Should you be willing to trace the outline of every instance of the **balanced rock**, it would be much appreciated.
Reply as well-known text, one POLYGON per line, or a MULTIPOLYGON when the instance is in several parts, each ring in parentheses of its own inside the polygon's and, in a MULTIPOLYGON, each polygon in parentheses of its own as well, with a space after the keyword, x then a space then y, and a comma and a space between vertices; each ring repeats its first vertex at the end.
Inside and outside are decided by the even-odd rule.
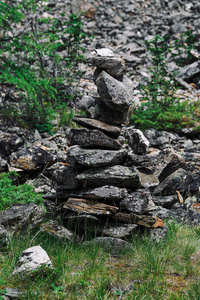
POLYGON ((118 77, 124 74, 126 69, 125 62, 120 56, 114 55, 114 53, 112 50, 105 48, 101 48, 103 49, 96 49, 95 51, 91 52, 87 58, 88 65, 89 64, 103 69, 106 71, 111 75, 115 77, 118 77))
POLYGON ((128 112, 130 105, 133 101, 133 86, 131 90, 129 83, 128 85, 125 79, 125 76, 120 80, 114 78, 106 72, 102 71, 97 77, 95 81, 96 86, 97 84, 97 89, 100 96, 103 101, 111 108, 119 111, 123 113, 128 112))

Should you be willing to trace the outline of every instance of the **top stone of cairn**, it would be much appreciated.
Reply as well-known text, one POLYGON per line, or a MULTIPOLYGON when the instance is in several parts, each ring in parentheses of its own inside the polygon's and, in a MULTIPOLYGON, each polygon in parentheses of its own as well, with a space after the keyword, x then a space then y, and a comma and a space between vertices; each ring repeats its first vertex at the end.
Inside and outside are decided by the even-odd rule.
POLYGON ((125 62, 119 55, 115 55, 113 51, 107 48, 103 48, 101 49, 97 49, 93 51, 88 55, 87 60, 88 64, 92 65, 96 67, 104 69, 107 72, 112 76, 114 77, 118 77, 122 76, 125 72, 126 68, 125 62))

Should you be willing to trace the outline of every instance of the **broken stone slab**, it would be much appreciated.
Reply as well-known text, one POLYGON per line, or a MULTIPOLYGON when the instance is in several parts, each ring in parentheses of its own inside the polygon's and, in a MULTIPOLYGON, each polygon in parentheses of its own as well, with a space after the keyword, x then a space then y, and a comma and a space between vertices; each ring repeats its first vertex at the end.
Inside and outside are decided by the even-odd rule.
POLYGON ((121 188, 114 186, 105 185, 94 189, 90 189, 85 192, 84 195, 87 198, 97 200, 102 200, 107 201, 105 200, 119 201, 123 199, 124 197, 128 195, 127 191, 125 188, 121 188))
POLYGON ((136 231, 138 227, 138 225, 136 224, 122 224, 120 225, 116 225, 109 228, 107 228, 103 229, 102 234, 104 236, 111 237, 115 238, 124 239, 131 237, 136 231))
POLYGON ((110 136, 117 139, 120 134, 121 130, 121 126, 116 126, 106 123, 102 123, 104 122, 95 119, 83 117, 78 116, 74 116, 76 117, 73 117, 73 121, 74 121, 78 124, 84 127, 91 129, 96 129, 100 130, 109 136, 110 136))
POLYGON ((127 223, 129 224, 131 223, 140 225, 146 227, 152 227, 156 228, 159 227, 163 227, 164 225, 163 221, 157 217, 156 217, 149 215, 138 215, 134 213, 128 213, 130 214, 122 213, 118 213, 113 216, 113 217, 115 221, 123 223, 127 223))
POLYGON ((53 183, 53 184, 58 190, 63 189, 70 189, 68 190, 74 189, 78 187, 78 183, 76 177, 78 173, 78 170, 76 166, 64 166, 64 165, 59 168, 59 169, 54 171, 52 179, 53 183))
POLYGON ((12 275, 16 275, 25 276, 35 273, 35 271, 40 271, 42 267, 43 272, 50 270, 53 270, 54 268, 50 259, 48 255, 44 249, 41 246, 37 245, 39 246, 34 246, 24 250, 18 259, 17 264, 17 266, 12 273, 12 275))
POLYGON ((95 119, 99 120, 103 122, 107 122, 111 124, 117 124, 115 125, 126 124, 127 122, 128 116, 128 112, 121 112, 107 106, 102 99, 98 97, 94 97, 85 95, 81 98, 77 98, 75 104, 77 108, 83 110, 86 114, 86 116, 95 119))
POLYGON ((10 164, 13 167, 21 169, 27 171, 33 171, 42 169, 55 163, 57 158, 53 155, 47 150, 42 147, 36 147, 35 145, 35 147, 27 149, 23 149, 18 151, 11 154, 9 158, 10 164))
POLYGON ((68 209, 74 211, 78 213, 85 213, 93 215, 103 215, 108 216, 114 214, 118 211, 119 208, 102 203, 94 201, 90 201, 85 199, 71 198, 69 198, 69 199, 63 206, 64 209, 68 209))
POLYGON ((128 112, 130 105, 133 101, 133 87, 131 88, 124 78, 125 76, 121 79, 121 81, 114 78, 110 75, 104 71, 103 71, 98 74, 95 74, 96 78, 95 83, 97 85, 97 89, 101 99, 110 107, 123 113, 128 112))
POLYGON ((125 165, 130 166, 139 166, 141 168, 148 168, 146 169, 152 168, 152 165, 150 157, 147 155, 140 155, 136 154, 132 151, 128 151, 125 162, 125 165))
POLYGON ((120 202, 120 206, 121 210, 123 210, 127 212, 131 212, 136 213, 141 215, 144 214, 148 213, 148 212, 156 209, 156 207, 152 200, 151 194, 148 190, 142 189, 140 191, 140 189, 132 193, 127 196, 120 202))
POLYGON ((19 147, 23 145, 23 141, 22 140, 17 134, 13 133, 0 133, 0 155, 4 158, 11 154, 11 152, 16 151, 19 147))
POLYGON ((74 158, 78 164, 89 167, 101 167, 111 165, 109 166, 121 164, 124 160, 126 156, 126 151, 122 149, 118 151, 114 150, 85 149, 81 148, 78 146, 71 146, 67 153, 67 157, 71 159, 72 158, 74 158))
POLYGON ((8 232, 12 234, 24 229, 26 227, 32 228, 34 227, 42 221, 44 214, 44 212, 42 208, 37 205, 32 203, 27 203, 29 204, 12 204, 9 208, 5 210, 0 212, 0 225, 3 225, 8 232))
POLYGON ((142 132, 138 129, 134 128, 134 126, 132 126, 124 129, 124 133, 125 139, 128 144, 135 154, 144 155, 148 153, 149 151, 149 142, 142 132))
POLYGON ((116 55, 115 56, 113 51, 109 49, 104 48, 102 49, 97 49, 89 54, 87 57, 87 60, 88 64, 93 66, 101 68, 108 72, 108 73, 114 77, 118 77, 124 74, 126 69, 125 61, 120 56, 116 55))
POLYGON ((82 129, 69 129, 69 130, 66 135, 67 138, 70 145, 78 145, 84 148, 97 147, 108 149, 119 150, 122 146, 118 140, 109 137, 102 132, 98 130, 82 129))
POLYGON ((107 167, 96 169, 90 169, 83 172, 76 177, 78 181, 82 183, 86 186, 92 186, 113 185, 118 187, 133 188, 131 189, 139 188, 140 186, 140 181, 138 169, 122 166, 117 165, 112 167, 107 167))
POLYGON ((97 246, 103 247, 103 248, 105 251, 114 255, 122 253, 124 251, 129 251, 133 250, 133 248, 131 244, 121 239, 112 237, 99 237, 89 241, 83 242, 83 244, 82 245, 86 247, 97 246))
POLYGON ((50 235, 59 239, 59 240, 63 240, 69 242, 77 241, 78 239, 78 238, 74 233, 63 226, 59 224, 60 223, 56 220, 51 220, 46 223, 42 223, 41 226, 42 229, 50 235))

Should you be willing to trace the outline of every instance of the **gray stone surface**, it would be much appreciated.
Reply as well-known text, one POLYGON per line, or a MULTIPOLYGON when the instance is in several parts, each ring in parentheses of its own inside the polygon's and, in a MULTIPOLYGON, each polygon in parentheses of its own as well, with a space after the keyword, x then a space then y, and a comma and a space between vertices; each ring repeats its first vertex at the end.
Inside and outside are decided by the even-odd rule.
POLYGON ((124 79, 124 75, 121 80, 118 80, 114 78, 110 75, 104 71, 102 71, 97 77, 95 81, 95 83, 97 86, 98 92, 102 100, 110 107, 124 113, 128 111, 131 103, 133 102, 133 88, 132 86, 132 91, 130 87, 124 79))
POLYGON ((27 203, 29 204, 14 204, 10 206, 10 208, 0 212, 0 225, 3 225, 7 231, 11 233, 15 233, 21 230, 22 230, 26 227, 32 228, 34 227, 42 221, 44 214, 44 212, 42 208, 37 205, 32 203, 27 203))
POLYGON ((8 244, 9 238, 8 234, 3 225, 0 225, 0 249, 1 249, 7 246, 8 244))
POLYGON ((118 77, 124 74, 126 69, 125 62, 120 56, 117 56, 112 52, 108 49, 96 49, 96 50, 90 53, 87 58, 87 62, 92 65, 103 69, 108 72, 108 73, 114 77, 118 77))
POLYGON ((156 209, 155 205, 152 200, 151 194, 148 190, 142 189, 134 192, 125 197, 120 203, 120 208, 126 212, 131 212, 139 214, 145 214, 152 210, 152 209, 156 209))
POLYGON ((116 238, 123 239, 130 238, 136 231, 138 227, 138 225, 136 224, 123 224, 119 225, 112 226, 109 228, 105 228, 102 233, 103 236, 111 237, 116 238))
POLYGON ((139 172, 134 168, 126 167, 117 165, 115 166, 106 168, 92 169, 87 170, 83 172, 76 177, 78 181, 82 183, 86 186, 93 186, 112 185, 120 187, 125 187, 134 189, 140 187, 140 185, 139 172))
POLYGON ((23 251, 19 258, 18 257, 17 265, 11 275, 15 275, 26 276, 30 274, 33 274, 33 272, 41 270, 41 268, 45 268, 43 270, 44 273, 46 270, 50 270, 54 269, 54 268, 50 259, 48 255, 44 249, 41 246, 37 245, 39 246, 34 246, 27 249, 23 251))
POLYGON ((124 188, 119 188, 115 186, 112 186, 106 185, 93 189, 88 189, 85 193, 84 191, 84 196, 87 198, 97 200, 102 200, 106 201, 107 200, 118 201, 122 199, 126 196, 127 196, 127 190, 124 188))
POLYGON ((126 155, 126 151, 124 150, 114 151, 116 150, 109 150, 89 149, 83 149, 77 146, 73 147, 71 147, 68 152, 68 157, 73 158, 75 159, 77 163, 83 165, 83 166, 94 167, 110 166, 115 165, 121 164, 124 160, 126 155))
POLYGON ((78 116, 74 116, 76 117, 73 117, 73 121, 74 121, 78 124, 84 127, 91 129, 98 129, 100 130, 109 136, 116 138, 120 135, 121 129, 121 127, 119 126, 114 125, 103 122, 90 118, 83 117, 78 116))
POLYGON ((138 129, 134 128, 134 126, 129 127, 125 128, 124 133, 125 139, 133 151, 134 153, 142 155, 147 154, 149 151, 149 142, 142 132, 138 129))
POLYGON ((66 136, 70 145, 78 145, 85 148, 96 147, 117 150, 121 148, 121 144, 116 140, 112 138, 109 137, 102 132, 98 130, 82 129, 71 129, 67 132, 66 136))
POLYGON ((59 169, 54 171, 52 181, 53 179, 54 186, 58 189, 69 189, 69 190, 77 188, 78 184, 76 178, 78 171, 76 166, 61 166, 59 169))
POLYGON ((77 108, 83 110, 86 114, 86 116, 92 118, 105 122, 118 125, 123 124, 127 122, 127 112, 121 112, 113 109, 106 105, 102 99, 98 97, 94 97, 86 95, 80 98, 77 98, 75 103, 77 108))

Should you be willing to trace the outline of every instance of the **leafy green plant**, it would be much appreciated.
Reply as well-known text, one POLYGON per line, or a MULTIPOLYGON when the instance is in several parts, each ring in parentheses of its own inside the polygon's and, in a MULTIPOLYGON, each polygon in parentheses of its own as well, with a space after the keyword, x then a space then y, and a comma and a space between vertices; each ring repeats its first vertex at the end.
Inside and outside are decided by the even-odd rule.
POLYGON ((12 117, 21 118, 33 128, 37 128, 41 131, 50 131, 52 128, 51 122, 54 116, 54 113, 58 111, 57 107, 61 104, 66 110, 71 106, 71 102, 75 88, 75 82, 79 80, 81 73, 78 67, 80 62, 84 61, 83 53, 84 49, 80 47, 80 42, 85 36, 82 30, 81 14, 75 15, 73 14, 68 17, 63 14, 61 14, 59 19, 49 17, 40 19, 36 17, 38 6, 37 1, 33 0, 11 1, 2 0, 0 4, 0 59, 1 63, 0 78, 0 82, 3 86, 8 84, 18 89, 21 93, 20 114, 12 117), (20 31, 17 28, 20 24, 25 22, 24 28, 20 31), (27 14, 29 17, 29 22, 25 21, 27 14))
POLYGON ((13 184, 13 181, 12 176, 16 177, 18 175, 14 172, 9 172, 11 173, 1 173, 0 176, 0 211, 9 208, 11 204, 16 203, 29 203, 29 202, 38 204, 42 204, 43 202, 42 196, 33 192, 33 187, 27 184, 19 185, 17 185, 13 184))

